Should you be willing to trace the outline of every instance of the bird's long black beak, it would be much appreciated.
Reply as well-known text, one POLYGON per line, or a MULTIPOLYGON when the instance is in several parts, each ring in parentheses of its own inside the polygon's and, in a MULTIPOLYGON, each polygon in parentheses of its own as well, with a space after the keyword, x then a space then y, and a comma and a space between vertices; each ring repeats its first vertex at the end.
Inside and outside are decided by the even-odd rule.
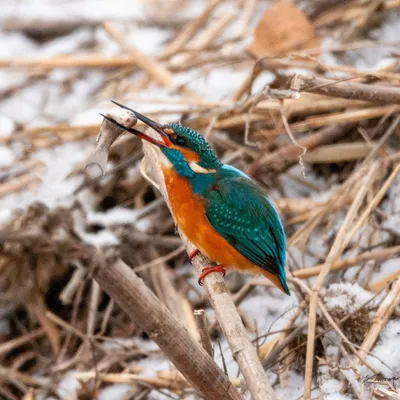
MULTIPOLYGON (((142 139, 162 147, 169 147, 171 144, 168 134, 164 130, 167 126, 159 123, 148 118, 138 112, 123 105, 115 101, 111 100, 112 103, 133 113, 137 118, 156 131, 162 137, 162 142, 155 139, 135 129, 131 128, 127 129, 122 126, 114 121, 110 121, 115 123, 119 126, 136 135, 142 139)), ((105 119, 111 120, 109 117, 105 119)))

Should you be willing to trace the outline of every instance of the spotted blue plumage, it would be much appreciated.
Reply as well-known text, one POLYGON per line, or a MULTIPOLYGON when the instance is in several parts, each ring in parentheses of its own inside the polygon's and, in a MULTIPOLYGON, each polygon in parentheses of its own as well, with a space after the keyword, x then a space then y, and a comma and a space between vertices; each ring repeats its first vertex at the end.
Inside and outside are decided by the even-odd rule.
POLYGON ((257 184, 242 173, 235 172, 229 167, 229 172, 223 167, 216 173, 216 183, 203 194, 207 201, 206 215, 215 230, 219 233, 237 250, 256 265, 277 276, 285 292, 290 294, 286 281, 285 265, 286 261, 286 238, 280 218, 273 204, 257 184))
POLYGON ((214 151, 200 134, 189 128, 176 124, 170 124, 169 127, 174 130, 175 135, 172 141, 178 145, 195 151, 200 157, 199 166, 213 171, 209 173, 197 173, 192 170, 181 153, 176 149, 162 148, 163 152, 174 166, 177 172, 188 179, 192 186, 193 192, 202 197, 205 204, 206 216, 215 230, 222 236, 239 252, 253 263, 272 274, 278 277, 284 291, 290 294, 286 281, 285 267, 286 259, 286 238, 280 217, 272 202, 257 184, 249 177, 239 170, 220 161, 214 151))

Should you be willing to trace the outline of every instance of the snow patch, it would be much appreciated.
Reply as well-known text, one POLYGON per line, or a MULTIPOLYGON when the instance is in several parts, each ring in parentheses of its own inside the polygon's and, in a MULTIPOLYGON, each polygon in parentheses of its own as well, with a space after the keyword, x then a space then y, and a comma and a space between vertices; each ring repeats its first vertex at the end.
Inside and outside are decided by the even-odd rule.
MULTIPOLYGON (((368 363, 382 374, 386 378, 399 378, 400 374, 400 319, 389 321, 386 327, 381 333, 377 344, 372 351, 372 355, 367 356, 368 363)), ((371 372, 363 365, 360 369, 363 376, 367 377, 371 377, 371 372)))
POLYGON ((11 166, 14 161, 15 161, 13 153, 10 149, 9 147, 4 146, 0 146, 0 168, 5 168, 11 166))
POLYGON ((136 222, 137 216, 137 212, 131 209, 120 207, 115 207, 106 212, 102 213, 98 212, 90 212, 87 216, 87 220, 89 224, 96 224, 104 226, 109 226, 121 224, 132 224, 136 222))
POLYGON ((364 289, 356 283, 334 283, 329 286, 326 290, 324 299, 328 310, 332 310, 338 308, 350 313, 356 310, 372 298, 374 294, 364 289))

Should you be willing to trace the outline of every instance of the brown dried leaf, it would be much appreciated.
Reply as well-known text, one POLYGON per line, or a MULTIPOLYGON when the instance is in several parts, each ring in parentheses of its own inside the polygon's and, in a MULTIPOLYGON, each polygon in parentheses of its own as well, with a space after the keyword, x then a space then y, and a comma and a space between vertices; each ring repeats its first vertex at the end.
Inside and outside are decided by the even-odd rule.
POLYGON ((319 42, 315 35, 314 28, 312 24, 301 10, 295 7, 291 0, 281 0, 265 12, 256 29, 254 34, 254 38, 248 49, 251 53, 258 57, 270 55, 280 55, 290 51, 298 50, 306 48, 317 47, 319 42))

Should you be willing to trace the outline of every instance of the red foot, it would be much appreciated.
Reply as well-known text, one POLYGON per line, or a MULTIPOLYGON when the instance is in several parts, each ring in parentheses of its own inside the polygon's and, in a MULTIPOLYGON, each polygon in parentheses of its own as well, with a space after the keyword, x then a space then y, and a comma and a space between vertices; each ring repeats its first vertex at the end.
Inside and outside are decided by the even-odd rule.
POLYGON ((197 249, 193 250, 189 255, 189 260, 191 263, 193 259, 199 254, 199 250, 197 249))
POLYGON ((226 274, 226 271, 224 267, 221 265, 215 265, 217 266, 212 266, 204 268, 202 271, 202 273, 199 278, 198 283, 201 287, 203 285, 203 281, 206 276, 211 273, 216 272, 220 272, 223 274, 223 278, 226 274))

